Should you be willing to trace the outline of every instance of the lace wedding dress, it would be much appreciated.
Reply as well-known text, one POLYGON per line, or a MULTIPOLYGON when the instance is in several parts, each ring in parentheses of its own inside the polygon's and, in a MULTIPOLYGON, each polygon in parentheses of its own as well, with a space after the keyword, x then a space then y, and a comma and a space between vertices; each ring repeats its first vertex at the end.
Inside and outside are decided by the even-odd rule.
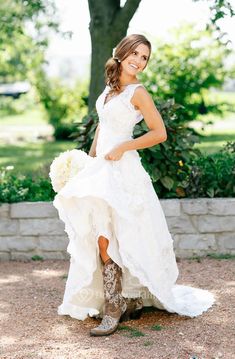
POLYGON ((143 115, 130 103, 135 89, 142 84, 130 84, 118 95, 105 102, 110 88, 107 85, 95 103, 99 117, 100 128, 96 151, 97 156, 62 188, 55 197, 53 204, 57 208, 60 218, 65 224, 65 230, 69 238, 69 244, 67 249, 71 256, 69 272, 65 290, 63 302, 58 309, 59 315, 69 315, 82 321, 88 316, 97 316, 101 314, 104 302, 102 274, 102 262, 99 254, 98 237, 102 235, 109 239, 108 254, 123 270, 122 294, 126 297, 143 297, 144 306, 154 306, 172 313, 193 317, 197 316, 211 307, 215 300, 213 294, 207 290, 175 284, 179 273, 173 248, 173 243, 160 202, 152 185, 151 178, 142 165, 138 152, 134 150, 125 152, 119 161, 106 160, 104 156, 112 149, 121 142, 133 139, 132 135, 134 126, 143 119, 143 115))

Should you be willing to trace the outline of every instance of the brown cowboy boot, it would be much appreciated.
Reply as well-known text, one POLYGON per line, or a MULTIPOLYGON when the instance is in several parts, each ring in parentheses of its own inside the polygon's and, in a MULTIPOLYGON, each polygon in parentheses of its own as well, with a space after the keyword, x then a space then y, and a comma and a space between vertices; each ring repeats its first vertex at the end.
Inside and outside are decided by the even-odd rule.
MULTIPOLYGON (((138 298, 124 298, 125 302, 126 300, 127 307, 126 311, 124 313, 121 317, 119 321, 120 322, 121 322, 138 319, 140 318, 143 311, 143 301, 141 297, 136 297, 138 298)), ((103 314, 101 312, 100 314, 93 316, 93 317, 97 319, 101 319, 103 318, 103 314)))
POLYGON ((129 321, 130 320, 139 319, 142 313, 143 309, 143 301, 141 297, 137 297, 139 298, 125 298, 127 306, 127 308, 125 312, 121 317, 119 322, 129 321))
POLYGON ((103 318, 99 326, 98 326, 90 330, 90 336, 103 336, 111 334, 117 329, 119 321, 121 317, 125 312, 127 308, 127 305, 125 300, 121 293, 122 291, 121 281, 122 275, 122 271, 120 267, 110 258, 104 263, 102 274, 103 274, 104 297, 105 301, 103 318))

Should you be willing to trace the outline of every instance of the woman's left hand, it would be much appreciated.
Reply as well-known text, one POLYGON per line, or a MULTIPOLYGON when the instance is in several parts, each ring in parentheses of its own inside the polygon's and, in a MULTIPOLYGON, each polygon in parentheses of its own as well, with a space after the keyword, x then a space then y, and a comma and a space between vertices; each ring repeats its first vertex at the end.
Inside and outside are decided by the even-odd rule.
POLYGON ((120 160, 123 154, 124 154, 124 150, 119 146, 115 148, 106 154, 105 157, 106 160, 111 160, 116 161, 120 160))

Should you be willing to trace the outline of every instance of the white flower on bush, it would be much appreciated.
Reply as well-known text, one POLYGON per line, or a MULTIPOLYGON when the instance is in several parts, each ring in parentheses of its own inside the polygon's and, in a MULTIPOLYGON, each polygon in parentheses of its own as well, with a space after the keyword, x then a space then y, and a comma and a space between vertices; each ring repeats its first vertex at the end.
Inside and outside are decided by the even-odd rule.
POLYGON ((62 153, 57 157, 53 161, 50 166, 50 170, 49 175, 51 179, 52 186, 55 192, 59 192, 63 188, 65 184, 87 165, 93 158, 83 151, 74 149, 75 150, 68 150, 62 153))

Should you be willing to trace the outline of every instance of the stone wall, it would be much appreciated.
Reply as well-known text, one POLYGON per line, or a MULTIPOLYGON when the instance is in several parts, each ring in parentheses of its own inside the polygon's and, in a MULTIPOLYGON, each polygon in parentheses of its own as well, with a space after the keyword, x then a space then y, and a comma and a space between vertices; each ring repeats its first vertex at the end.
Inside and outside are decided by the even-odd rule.
MULTIPOLYGON (((211 253, 222 254, 235 254, 235 198, 219 198, 213 199, 201 198, 199 199, 178 199, 160 200, 167 221, 168 227, 174 241, 175 252, 177 257, 188 257, 196 255, 201 256, 211 253)), ((21 202, 23 203, 5 204, 0 205, 0 260, 27 260, 37 255, 47 259, 65 259, 69 258, 66 249, 68 242, 67 236, 64 230, 64 224, 59 220, 57 212, 51 202, 21 202)))

